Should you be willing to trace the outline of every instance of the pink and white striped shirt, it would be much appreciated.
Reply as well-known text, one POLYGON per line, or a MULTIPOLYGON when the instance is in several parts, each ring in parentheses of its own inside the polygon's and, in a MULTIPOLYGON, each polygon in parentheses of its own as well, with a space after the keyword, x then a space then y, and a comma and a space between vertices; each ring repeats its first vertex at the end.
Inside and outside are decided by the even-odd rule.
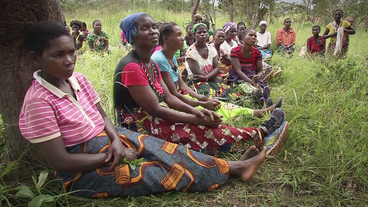
POLYGON ((65 147, 72 146, 83 143, 93 138, 104 130, 105 125, 103 119, 96 106, 100 99, 97 93, 89 81, 83 74, 75 72, 68 80, 76 96, 77 100, 70 94, 63 92, 39 76, 40 71, 36 71, 33 75, 35 79, 32 83, 25 96, 19 119, 19 127, 23 137, 33 143, 39 143, 51 140, 61 136, 64 142, 65 147))

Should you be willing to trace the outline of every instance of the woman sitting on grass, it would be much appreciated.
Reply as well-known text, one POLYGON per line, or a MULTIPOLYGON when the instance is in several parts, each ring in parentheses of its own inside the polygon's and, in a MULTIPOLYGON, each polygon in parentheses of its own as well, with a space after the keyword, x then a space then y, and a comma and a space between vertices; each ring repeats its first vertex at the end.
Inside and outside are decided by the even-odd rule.
POLYGON ((223 25, 223 29, 225 33, 225 41, 221 44, 220 49, 224 51, 226 54, 230 54, 232 48, 234 48, 238 46, 238 44, 233 40, 237 35, 237 25, 233 22, 228 22, 223 25))
POLYGON ((193 32, 192 34, 192 30, 194 25, 191 21, 186 27, 186 33, 185 40, 186 44, 188 47, 195 43, 195 38, 193 32))
POLYGON ((207 29, 206 25, 202 23, 197 23, 199 24, 194 25, 192 32, 195 34, 196 42, 188 48, 186 56, 186 60, 189 66, 190 67, 186 68, 194 74, 193 83, 194 83, 193 88, 200 94, 210 97, 210 98, 217 97, 231 102, 236 100, 242 96, 241 94, 235 92, 227 85, 223 83, 223 78, 217 75, 221 72, 220 71, 219 64, 217 56, 217 52, 214 47, 206 43, 207 35, 207 29))
POLYGON ((327 53, 333 55, 337 57, 346 57, 346 55, 348 51, 349 41, 347 41, 348 37, 348 35, 352 35, 355 34, 355 29, 351 27, 350 23, 348 21, 342 20, 341 19, 343 16, 343 11, 340 9, 338 9, 333 12, 334 20, 326 26, 326 29, 323 35, 323 38, 326 39, 331 38, 328 46, 327 53))
POLYGON ((245 29, 245 35, 243 39, 243 44, 236 47, 231 50, 231 62, 233 67, 230 71, 227 81, 235 87, 239 87, 246 91, 253 91, 255 98, 262 104, 267 103, 267 105, 272 105, 272 100, 268 99, 270 90, 264 82, 272 75, 265 75, 263 72, 262 59, 262 55, 260 51, 254 46, 256 41, 256 33, 254 29, 245 29), (263 96, 257 94, 260 90, 263 91, 263 96))
POLYGON ((312 32, 313 36, 309 37, 307 40, 307 50, 310 55, 317 55, 324 56, 326 43, 325 39, 321 36, 319 35, 320 31, 320 26, 316 25, 312 27, 312 32))
POLYGON ((25 96, 19 119, 19 125, 22 136, 37 147, 50 167, 56 170, 55 174, 59 178, 62 188, 68 191, 73 191, 76 195, 88 198, 97 198, 148 195, 170 191, 194 192, 212 190, 217 188, 228 180, 230 176, 238 177, 243 181, 248 181, 262 164, 265 158, 266 152, 265 146, 260 153, 254 145, 237 161, 227 161, 203 154, 151 136, 144 135, 121 128, 115 128, 103 110, 98 95, 84 74, 74 72, 76 57, 72 38, 62 25, 49 21, 36 23, 28 28, 25 35, 25 47, 29 51, 36 70, 41 68, 34 73, 33 81, 25 96), (130 168, 128 162, 137 164, 135 168, 130 168))
MULTIPOLYGON (((160 31, 160 36, 159 41, 163 48, 161 51, 158 51, 152 55, 152 59, 158 64, 162 78, 169 90, 171 94, 187 104, 194 107, 200 106, 210 110, 214 110, 219 114, 223 116, 223 122, 235 116, 244 114, 253 115, 259 117, 263 117, 266 112, 264 109, 260 110, 254 110, 247 108, 240 107, 234 104, 221 102, 215 99, 210 99, 193 91, 190 87, 188 87, 179 74, 178 69, 178 64, 173 53, 183 46, 184 42, 181 28, 176 23, 172 22, 163 25, 160 31)), ((268 113, 271 113, 276 108, 281 107, 282 98, 279 103, 268 108, 268 113)), ((220 30, 216 30, 215 35, 216 37, 216 32, 220 30)))
MULTIPOLYGON (((261 139, 273 132, 281 126, 280 130, 276 130, 281 133, 279 140, 286 139, 287 123, 282 120, 284 116, 281 109, 275 110, 265 125, 260 128, 237 128, 221 125, 221 117, 214 112, 204 109, 197 109, 183 102, 171 94, 166 85, 161 78, 160 71, 157 65, 151 58, 151 52, 159 44, 159 32, 152 17, 144 13, 135 13, 123 19, 122 29, 126 35, 127 41, 131 43, 134 49, 120 61, 115 71, 114 82, 114 103, 117 114, 117 120, 120 126, 143 133, 151 134, 157 137, 171 142, 178 143, 195 150, 201 150, 212 154, 218 151, 225 152, 231 151, 232 152, 242 150, 249 147, 248 141, 254 141, 261 146, 266 141, 261 139)), ((204 30, 205 34, 203 40, 207 37, 207 31, 204 30)))
POLYGON ((291 20, 290 18, 286 18, 284 21, 284 28, 279 29, 277 32, 276 40, 276 44, 278 49, 278 51, 283 52, 290 55, 294 52, 295 48, 296 40, 296 33, 291 27, 291 20))
POLYGON ((210 44, 216 49, 217 53, 217 56, 220 70, 218 76, 225 78, 228 76, 228 73, 231 67, 230 53, 226 53, 222 48, 221 50, 221 46, 224 42, 225 38, 225 33, 223 29, 219 29, 215 31, 214 36, 214 41, 210 44))
POLYGON ((92 33, 88 34, 87 39, 87 41, 92 52, 98 53, 102 53, 101 54, 103 57, 104 53, 108 52, 109 44, 108 40, 108 36, 106 32, 102 31, 102 25, 100 21, 101 20, 94 20, 93 23, 93 29, 94 29, 92 33))
POLYGON ((234 40, 238 45, 242 44, 244 34, 246 27, 245 23, 243 22, 239 22, 237 25, 237 35, 234 39, 234 40))
POLYGON ((77 50, 81 49, 83 47, 83 43, 85 36, 80 31, 82 28, 82 22, 81 22, 78 20, 74 20, 70 22, 70 26, 72 29, 72 33, 71 35, 73 39, 74 45, 77 50))
POLYGON ((262 21, 259 23, 260 31, 261 32, 257 32, 257 42, 256 44, 259 50, 261 51, 263 59, 270 58, 272 55, 270 45, 271 47, 271 33, 267 31, 266 30, 267 26, 267 22, 266 21, 262 21))

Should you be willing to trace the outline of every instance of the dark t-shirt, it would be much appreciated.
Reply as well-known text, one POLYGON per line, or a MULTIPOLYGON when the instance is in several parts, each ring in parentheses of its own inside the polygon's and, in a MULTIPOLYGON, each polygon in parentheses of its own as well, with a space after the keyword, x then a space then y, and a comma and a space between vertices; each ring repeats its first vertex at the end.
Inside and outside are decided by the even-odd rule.
MULTIPOLYGON (((132 111, 137 107, 139 107, 129 92, 127 87, 135 85, 149 85, 151 86, 148 80, 148 75, 144 72, 143 65, 139 58, 137 53, 133 50, 120 60, 116 68, 114 75, 114 82, 113 91, 114 101, 114 105, 116 109, 128 109, 132 111)), ((158 67, 156 63, 151 59, 151 63, 155 64, 157 70, 155 74, 155 78, 151 78, 152 80, 156 80, 152 85, 152 87, 155 87, 157 91, 161 94, 163 94, 163 89, 159 83, 162 78, 158 67)))

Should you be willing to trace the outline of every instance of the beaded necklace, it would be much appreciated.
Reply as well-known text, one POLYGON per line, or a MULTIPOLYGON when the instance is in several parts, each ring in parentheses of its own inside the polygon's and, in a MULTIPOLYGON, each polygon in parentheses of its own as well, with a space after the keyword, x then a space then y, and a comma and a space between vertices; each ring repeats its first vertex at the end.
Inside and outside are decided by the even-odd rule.
POLYGON ((158 98, 159 102, 161 102, 165 100, 165 95, 163 91, 162 95, 156 88, 156 87, 152 84, 157 81, 157 78, 155 77, 159 77, 159 73, 157 68, 155 64, 150 61, 150 64, 153 70, 155 78, 155 81, 153 81, 153 79, 149 73, 149 72, 144 63, 140 60, 141 64, 141 66, 146 75, 149 84, 151 88, 154 92, 158 98))

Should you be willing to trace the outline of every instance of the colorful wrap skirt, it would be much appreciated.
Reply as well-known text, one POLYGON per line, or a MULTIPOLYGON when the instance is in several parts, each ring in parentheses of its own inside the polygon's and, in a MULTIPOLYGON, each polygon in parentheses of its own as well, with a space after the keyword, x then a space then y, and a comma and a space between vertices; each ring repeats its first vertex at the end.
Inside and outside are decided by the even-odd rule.
MULTIPOLYGON (((238 76, 233 68, 229 71, 229 75, 227 80, 227 84, 231 85, 243 83, 245 82, 238 76)), ((256 74, 256 70, 255 66, 251 65, 242 65, 241 67, 241 71, 250 79, 252 79, 256 74)), ((262 79, 259 79, 258 83, 263 89, 266 85, 262 79)))
POLYGON ((236 93, 230 86, 223 83, 209 82, 195 82, 191 87, 199 94, 204 95, 210 98, 219 97, 231 102, 236 100, 243 95, 239 94, 241 93, 236 93))
POLYGON ((145 134, 148 134, 167 141, 181 145, 194 150, 213 155, 218 152, 243 152, 251 146, 257 144, 260 140, 259 130, 253 127, 241 128, 237 128, 224 125, 220 125, 219 127, 213 128, 198 125, 179 123, 164 120, 150 115, 142 109, 136 109, 132 112, 131 110, 117 109, 117 120, 119 125, 130 130, 145 134))
MULTIPOLYGON (((97 169, 85 172, 73 173, 66 173, 56 172, 55 175, 61 179, 61 183, 66 191, 71 191, 75 194, 82 197, 93 198, 131 196, 147 195, 169 191, 196 192, 216 189, 227 181, 229 177, 229 168, 228 163, 224 160, 212 157, 189 149, 148 135, 144 135, 121 128, 116 129, 122 141, 126 147, 133 148, 137 150, 143 160, 140 166, 137 166, 134 170, 130 168, 128 164, 116 167, 111 173, 109 170, 109 165, 104 165, 97 169)), ((103 132, 86 143, 66 148, 67 152, 71 154, 79 153, 90 154, 106 153, 110 146, 111 142, 108 136, 103 132)))

